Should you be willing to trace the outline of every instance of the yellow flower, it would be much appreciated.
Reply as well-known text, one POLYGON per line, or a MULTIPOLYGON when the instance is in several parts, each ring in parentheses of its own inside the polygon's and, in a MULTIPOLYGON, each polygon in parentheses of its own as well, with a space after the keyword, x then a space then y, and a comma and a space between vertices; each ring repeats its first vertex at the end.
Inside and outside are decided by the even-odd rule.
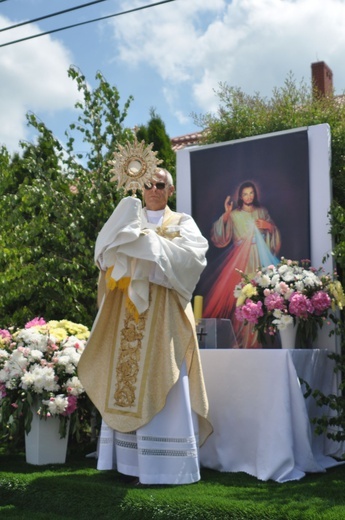
POLYGON ((81 340, 88 339, 90 332, 86 326, 69 321, 69 320, 64 319, 59 321, 55 320, 50 320, 47 324, 40 326, 35 327, 37 331, 43 334, 48 334, 48 333, 56 338, 57 342, 61 342, 69 336, 73 335, 74 336, 81 340))
POLYGON ((84 325, 75 323, 68 320, 61 320, 58 323, 59 326, 64 328, 66 330, 67 334, 68 335, 72 335, 78 338, 79 339, 86 339, 88 338, 90 333, 88 328, 84 325))
POLYGON ((240 306, 244 304, 247 298, 251 298, 253 296, 257 295, 257 289, 251 284, 249 283, 242 287, 241 293, 238 298, 236 304, 236 306, 240 306))
POLYGON ((50 335, 55 337, 58 342, 59 342, 67 338, 68 335, 66 330, 64 328, 60 327, 56 327, 54 328, 50 328, 49 331, 50 335))
POLYGON ((257 289, 252 284, 248 283, 243 287, 242 291, 246 298, 250 298, 255 295, 257 295, 257 289))
POLYGON ((345 296, 342 285, 339 281, 337 281, 330 283, 329 286, 330 293, 332 297, 332 307, 333 309, 336 305, 337 306, 342 310, 344 308, 345 304, 345 296))

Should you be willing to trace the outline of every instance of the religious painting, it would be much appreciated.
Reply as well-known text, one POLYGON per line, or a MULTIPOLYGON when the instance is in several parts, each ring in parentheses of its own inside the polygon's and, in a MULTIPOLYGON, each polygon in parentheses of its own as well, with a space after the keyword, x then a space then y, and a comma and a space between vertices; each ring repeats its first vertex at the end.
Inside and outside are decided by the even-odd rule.
MULTIPOLYGON (((282 257, 296 260, 311 259, 316 250, 312 243, 312 215, 316 206, 311 197, 311 184, 315 184, 315 180, 311 175, 311 149, 315 147, 308 128, 276 133, 214 145, 195 147, 184 153, 184 160, 178 160, 177 181, 181 182, 181 169, 184 173, 182 184, 186 185, 186 164, 190 186, 190 212, 197 223, 202 233, 209 241, 208 262, 194 294, 204 296, 203 318, 231 319, 239 348, 258 348, 256 335, 251 333, 250 327, 244 327, 234 317, 236 302, 234 290, 241 277, 240 272, 253 273, 260 267, 278 263, 282 257)), ((183 210, 179 201, 180 188, 178 183, 177 199, 178 211, 183 210)))

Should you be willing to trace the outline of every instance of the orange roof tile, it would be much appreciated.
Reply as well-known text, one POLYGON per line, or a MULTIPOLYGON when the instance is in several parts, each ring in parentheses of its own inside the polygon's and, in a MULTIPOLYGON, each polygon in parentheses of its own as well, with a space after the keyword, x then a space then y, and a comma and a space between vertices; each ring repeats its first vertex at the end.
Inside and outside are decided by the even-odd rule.
POLYGON ((199 144, 203 135, 203 132, 194 132, 196 133, 191 133, 171 138, 171 141, 172 147, 175 152, 188 146, 196 145, 199 144))

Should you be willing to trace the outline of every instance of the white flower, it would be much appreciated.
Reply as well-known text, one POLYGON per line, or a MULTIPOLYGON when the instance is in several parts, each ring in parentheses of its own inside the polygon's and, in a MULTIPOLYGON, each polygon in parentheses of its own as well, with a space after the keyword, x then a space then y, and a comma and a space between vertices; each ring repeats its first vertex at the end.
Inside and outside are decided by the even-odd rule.
POLYGON ((282 277, 283 281, 285 281, 287 283, 294 281, 295 277, 295 275, 291 269, 288 269, 284 274, 282 277))
POLYGON ((298 291, 302 293, 304 291, 305 287, 304 283, 302 281, 298 281, 295 283, 295 287, 296 291, 298 291))
POLYGON ((22 387, 24 389, 28 389, 34 385, 35 379, 35 374, 32 373, 34 372, 27 372, 21 377, 22 387))
POLYGON ((279 330, 283 330, 287 328, 286 327, 292 323, 293 323, 293 319, 291 315, 284 314, 283 313, 279 319, 272 320, 274 321, 272 323, 276 325, 279 330))
POLYGON ((68 363, 65 367, 65 372, 68 374, 74 374, 76 370, 75 364, 74 366, 72 363, 68 363))
POLYGON ((20 349, 15 349, 12 353, 10 360, 11 365, 15 366, 15 365, 21 368, 25 369, 28 363, 28 358, 23 355, 28 353, 28 351, 23 353, 20 349))
POLYGON ((68 347, 63 349, 62 354, 63 357, 68 356, 70 362, 77 366, 78 363, 81 355, 74 347, 68 347))
POLYGON ((282 277, 288 270, 292 270, 291 269, 288 265, 284 264, 280 266, 279 265, 278 272, 282 277))
POLYGON ((84 349, 89 332, 86 327, 66 320, 52 321, 45 325, 33 325, 14 332, 9 346, 12 350, 5 349, 3 343, 0 343, 0 386, 6 389, 6 394, 18 400, 18 390, 21 395, 19 399, 27 399, 26 392, 35 395, 41 409, 41 413, 55 415, 63 414, 72 402, 76 405, 77 398, 86 391, 77 376, 77 366, 84 349), (42 409, 42 404, 46 405, 42 409))
POLYGON ((84 344, 86 342, 83 340, 78 339, 76 336, 69 336, 64 342, 64 348, 71 347, 76 348, 78 349, 80 345, 84 344), (77 345, 77 347, 74 346, 77 345))
POLYGON ((305 286, 310 287, 314 287, 321 286, 322 284, 322 282, 320 280, 314 273, 310 272, 306 272, 306 277, 305 275, 304 282, 305 286))
POLYGON ((12 380, 17 379, 21 376, 26 369, 28 363, 27 360, 20 351, 16 349, 9 358, 7 358, 0 373, 0 382, 5 382, 11 381, 10 386, 5 385, 9 388, 14 388, 15 386, 12 380))
POLYGON ((57 358, 57 364, 65 367, 70 361, 70 357, 67 355, 65 355, 58 353, 57 358))
POLYGON ((263 274, 265 275, 262 275, 258 282, 261 287, 269 287, 271 283, 271 279, 267 274, 263 274))
POLYGON ((20 346, 26 346, 33 350, 33 349, 37 349, 44 353, 47 349, 48 341, 48 336, 40 333, 35 330, 35 328, 31 328, 27 329, 23 329, 13 336, 19 347, 20 346))
POLYGON ((33 350, 31 350, 29 354, 28 359, 31 362, 40 361, 43 357, 43 353, 39 350, 35 349, 33 350))
POLYGON ((68 398, 66 397, 62 394, 61 394, 54 397, 53 397, 48 400, 42 400, 42 403, 48 407, 48 411, 53 415, 58 415, 64 413, 68 406, 68 398))
POLYGON ((29 371, 24 374, 21 379, 21 385, 24 390, 30 389, 37 393, 41 393, 45 390, 51 392, 56 392, 59 388, 53 368, 49 367, 43 367, 36 365, 31 367, 29 371))
POLYGON ((3 383, 7 381, 8 377, 8 371, 4 368, 0 370, 0 382, 3 383))
POLYGON ((235 286, 234 293, 233 293, 235 297, 236 298, 237 298, 241 295, 242 291, 242 286, 243 285, 239 284, 235 286))
POLYGON ((69 394, 74 396, 78 396, 82 394, 84 391, 84 389, 78 377, 76 376, 75 376, 67 380, 66 385, 66 389, 69 394))
POLYGON ((277 285, 281 281, 280 278, 279 274, 275 274, 271 279, 271 284, 273 287, 277 285))

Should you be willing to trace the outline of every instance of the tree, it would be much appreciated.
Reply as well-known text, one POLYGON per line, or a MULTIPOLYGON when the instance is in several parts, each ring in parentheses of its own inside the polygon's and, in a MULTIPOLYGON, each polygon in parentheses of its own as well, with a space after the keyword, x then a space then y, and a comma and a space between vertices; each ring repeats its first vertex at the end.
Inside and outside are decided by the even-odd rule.
MULTIPOLYGON (((333 253, 340 272, 345 274, 345 154, 345 101, 340 101, 338 97, 332 96, 325 97, 318 95, 314 89, 303 82, 298 86, 291 74, 286 79, 283 87, 274 89, 271 99, 264 98, 257 94, 252 96, 246 94, 239 88, 232 87, 224 83, 220 84, 217 94, 220 102, 217 114, 194 115, 195 122, 205 130, 203 140, 204 144, 220 142, 317 124, 328 123, 331 129, 331 146, 332 160, 331 173, 333 188, 333 201, 330 211, 331 232, 335 241, 333 253)), ((345 280, 342 274, 343 283, 345 280)))
MULTIPOLYGON (((166 132, 165 125, 160 116, 156 114, 155 110, 151 107, 150 114, 150 119, 147 125, 142 125, 137 129, 136 134, 138 141, 144 140, 148 144, 153 143, 153 150, 157 152, 157 157, 163 161, 162 166, 168 170, 172 175, 175 183, 176 179, 176 158, 175 153, 172 148, 170 138, 166 132)), ((170 206, 174 209, 176 205, 176 198, 174 194, 170 202, 170 206)))
POLYGON ((20 326, 33 316, 42 316, 47 320, 65 318, 91 327, 96 311, 96 294, 97 270, 93 261, 94 242, 100 229, 113 210, 120 197, 110 180, 111 176, 108 160, 118 144, 133 138, 133 132, 123 125, 132 98, 128 99, 121 111, 119 103, 119 94, 116 88, 110 86, 101 74, 97 73, 98 86, 91 92, 84 76, 73 67, 68 72, 71 78, 76 81, 83 96, 83 101, 76 104, 80 112, 77 123, 71 124, 67 133, 68 140, 66 151, 49 129, 32 114, 27 114, 28 124, 37 129, 38 137, 37 144, 23 143, 23 157, 15 156, 11 162, 8 155, 3 150, 1 155, 0 186, 1 247, 0 256, 1 281, 0 302, 0 322, 2 327, 13 325, 20 326), (87 147, 86 164, 82 164, 83 155, 74 152, 74 131, 80 132, 87 147))

